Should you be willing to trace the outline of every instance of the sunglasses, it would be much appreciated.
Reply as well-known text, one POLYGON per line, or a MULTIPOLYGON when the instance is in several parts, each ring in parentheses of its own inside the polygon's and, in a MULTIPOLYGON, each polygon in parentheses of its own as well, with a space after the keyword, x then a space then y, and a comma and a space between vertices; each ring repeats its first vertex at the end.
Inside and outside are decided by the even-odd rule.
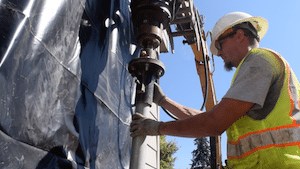
POLYGON ((219 42, 229 37, 234 35, 237 31, 236 29, 230 28, 228 29, 221 35, 220 36, 218 39, 217 41, 216 39, 215 46, 220 52, 222 49, 222 44, 223 43, 219 42))

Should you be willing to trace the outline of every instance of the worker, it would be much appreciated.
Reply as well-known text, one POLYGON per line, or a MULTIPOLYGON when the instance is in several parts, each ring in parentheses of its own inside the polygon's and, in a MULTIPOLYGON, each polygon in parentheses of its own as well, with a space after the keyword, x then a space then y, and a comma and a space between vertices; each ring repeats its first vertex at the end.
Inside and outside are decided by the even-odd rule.
POLYGON ((267 20, 261 17, 255 17, 243 12, 233 12, 224 16, 217 21, 212 31, 212 41, 210 47, 212 54, 220 56, 224 60, 226 69, 231 70, 234 66, 236 70, 230 88, 220 102, 210 110, 205 112, 183 106, 164 95, 161 88, 155 83, 154 102, 168 110, 180 119, 176 121, 162 122, 149 119, 137 113, 132 117, 131 130, 131 136, 133 137, 145 134, 148 135, 166 135, 186 137, 201 137, 221 135, 225 130, 227 134, 227 148, 228 168, 233 169, 300 169, 300 163, 300 84, 288 63, 281 55, 272 50, 264 48, 259 48, 259 43, 265 34, 268 28, 268 24, 267 20))

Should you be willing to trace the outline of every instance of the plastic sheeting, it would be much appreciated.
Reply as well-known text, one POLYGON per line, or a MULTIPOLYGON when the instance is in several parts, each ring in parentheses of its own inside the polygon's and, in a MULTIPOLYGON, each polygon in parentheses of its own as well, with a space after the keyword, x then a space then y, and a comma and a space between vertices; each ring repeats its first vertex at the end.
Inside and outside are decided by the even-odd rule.
POLYGON ((129 61, 137 56, 134 41, 130 18, 129 1, 114 0, 110 1, 104 0, 1 0, 0 5, 0 148, 0 169, 16 169, 51 168, 63 169, 72 168, 87 168, 120 169, 129 168, 131 140, 129 133, 129 125, 133 111, 133 105, 135 84, 127 69, 129 61))

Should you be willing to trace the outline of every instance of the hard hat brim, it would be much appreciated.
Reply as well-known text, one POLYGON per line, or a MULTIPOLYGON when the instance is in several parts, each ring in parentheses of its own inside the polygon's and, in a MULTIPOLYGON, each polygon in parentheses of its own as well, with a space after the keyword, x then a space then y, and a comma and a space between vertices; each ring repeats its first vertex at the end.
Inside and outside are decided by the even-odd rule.
POLYGON ((258 34, 260 38, 260 41, 263 38, 266 33, 268 29, 268 24, 267 20, 261 17, 251 17, 243 19, 242 19, 235 22, 228 26, 216 35, 212 40, 210 46, 211 53, 214 55, 217 55, 218 53, 218 51, 216 47, 215 46, 215 42, 219 37, 221 35, 228 29, 238 24, 249 21, 250 22, 251 22, 256 29, 258 34), (255 23, 256 25, 256 26, 254 25, 255 23))

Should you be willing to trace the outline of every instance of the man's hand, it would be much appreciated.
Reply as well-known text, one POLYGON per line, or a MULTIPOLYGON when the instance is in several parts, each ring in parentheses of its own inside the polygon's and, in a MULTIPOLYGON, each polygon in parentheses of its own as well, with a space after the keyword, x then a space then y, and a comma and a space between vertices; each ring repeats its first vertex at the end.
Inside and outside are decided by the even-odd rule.
POLYGON ((154 89, 153 102, 157 104, 157 105, 161 105, 161 103, 166 97, 163 92, 159 85, 156 83, 154 83, 154 89))
POLYGON ((132 116, 132 122, 130 126, 131 137, 135 137, 141 135, 161 135, 158 130, 159 130, 159 127, 162 122, 157 121, 147 118, 142 115, 138 113, 137 113, 132 116))

